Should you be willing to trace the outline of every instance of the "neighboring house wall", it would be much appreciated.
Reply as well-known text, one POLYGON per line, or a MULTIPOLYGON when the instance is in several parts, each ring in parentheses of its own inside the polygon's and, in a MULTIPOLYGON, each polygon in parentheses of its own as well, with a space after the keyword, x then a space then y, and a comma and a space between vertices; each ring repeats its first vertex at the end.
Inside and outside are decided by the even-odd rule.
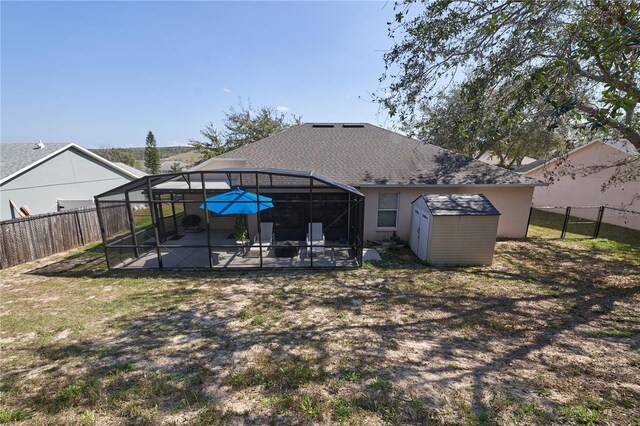
POLYGON ((485 186, 473 185, 469 186, 416 187, 409 188, 379 187, 364 187, 358 188, 365 196, 364 240, 376 241, 389 239, 395 230, 381 230, 377 227, 378 211, 378 193, 399 193, 396 235, 407 242, 410 234, 411 220, 411 203, 422 194, 484 194, 501 214, 498 226, 498 238, 525 238, 529 212, 534 186, 485 186))
MULTIPOLYGON (((609 206, 629 210, 640 211, 640 182, 636 181, 607 185, 605 191, 601 190, 614 173, 624 173, 612 167, 590 175, 572 177, 568 175, 561 176, 561 168, 555 170, 555 161, 544 166, 530 171, 523 174, 545 181, 551 181, 546 174, 552 174, 554 179, 548 186, 538 186, 534 192, 533 207, 558 206, 609 206)), ((580 167, 615 163, 626 158, 631 155, 601 142, 589 145, 569 155, 568 160, 571 166, 580 167)), ((640 215, 629 213, 625 214, 611 210, 605 210, 604 222, 635 229, 640 229, 640 215)), ((597 208, 585 210, 573 209, 572 214, 587 219, 595 219, 597 215, 597 208)))
POLYGON ((7 220, 12 218, 9 200, 14 201, 17 206, 27 205, 34 214, 56 211, 57 199, 91 199, 96 195, 128 182, 133 179, 109 168, 100 162, 74 149, 70 148, 16 177, 4 183, 0 188, 0 220, 7 220))

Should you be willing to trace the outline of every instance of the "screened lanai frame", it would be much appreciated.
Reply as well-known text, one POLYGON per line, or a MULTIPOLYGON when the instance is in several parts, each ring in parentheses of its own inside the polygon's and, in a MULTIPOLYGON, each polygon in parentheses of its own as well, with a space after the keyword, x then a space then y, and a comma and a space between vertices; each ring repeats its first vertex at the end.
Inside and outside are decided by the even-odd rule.
MULTIPOLYGON (((351 186, 311 172, 276 169, 225 168, 221 169, 183 172, 145 176, 96 196, 95 200, 108 268, 120 267, 133 264, 135 260, 146 256, 145 267, 164 269, 197 268, 223 268, 227 269, 266 268, 345 268, 362 266, 364 209, 364 195, 351 186), (275 263, 269 249, 270 243, 262 239, 263 212, 255 215, 255 245, 248 244, 258 252, 256 261, 251 264, 229 264, 222 266, 214 264, 214 256, 239 250, 236 241, 226 242, 212 242, 212 215, 206 211, 210 202, 206 198, 238 188, 257 194, 257 204, 261 195, 274 198, 274 210, 286 205, 299 204, 292 208, 303 212, 309 223, 320 222, 328 228, 336 221, 346 222, 346 235, 333 241, 329 238, 323 243, 318 244, 312 234, 310 243, 297 238, 296 251, 299 261, 275 263), (182 214, 186 215, 188 209, 197 208, 204 203, 204 218, 202 227, 206 237, 206 244, 174 243, 168 236, 173 232, 177 235, 180 231, 176 206, 182 205, 182 214), (200 249, 206 249, 207 264, 175 266, 165 264, 163 258, 173 249, 176 253, 181 249, 193 249, 194 253, 201 254, 200 249), (138 208, 148 210, 150 223, 148 228, 137 228, 134 216, 138 208), (330 214, 337 217, 328 227, 323 214, 327 214, 327 205, 331 205, 330 214), (334 254, 340 252, 343 257, 346 249, 346 259, 339 264, 334 254), (330 263, 320 255, 326 252, 333 253, 333 259, 330 263), (149 252, 156 252, 152 260, 149 252), (170 208, 167 217, 164 212, 170 208)), ((279 248, 277 237, 272 249, 279 248)))

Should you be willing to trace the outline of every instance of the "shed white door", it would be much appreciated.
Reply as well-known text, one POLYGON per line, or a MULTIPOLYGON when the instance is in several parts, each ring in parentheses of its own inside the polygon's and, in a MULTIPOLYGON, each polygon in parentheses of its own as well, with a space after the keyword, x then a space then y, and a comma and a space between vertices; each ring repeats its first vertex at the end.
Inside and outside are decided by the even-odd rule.
POLYGON ((426 260, 428 245, 430 230, 430 222, 428 214, 416 208, 413 208, 412 221, 412 226, 410 238, 410 246, 412 250, 416 255, 416 256, 422 260, 426 260))

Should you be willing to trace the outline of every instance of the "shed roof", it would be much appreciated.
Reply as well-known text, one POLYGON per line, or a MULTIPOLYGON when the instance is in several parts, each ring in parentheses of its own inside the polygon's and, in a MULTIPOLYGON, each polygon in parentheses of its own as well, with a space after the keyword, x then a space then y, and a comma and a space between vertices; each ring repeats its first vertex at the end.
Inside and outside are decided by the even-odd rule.
MULTIPOLYGON (((276 168, 312 171, 352 186, 417 185, 541 185, 539 181, 502 168, 484 163, 436 146, 369 124, 328 123, 322 124, 305 123, 290 128, 282 132, 221 155, 214 159, 246 159, 245 168, 276 168)), ((191 170, 207 170, 207 164, 216 160, 209 160, 191 170)))
POLYGON ((427 194, 419 197, 414 202, 420 199, 424 200, 432 215, 437 216, 474 215, 500 215, 500 213, 486 197, 482 194, 427 194))

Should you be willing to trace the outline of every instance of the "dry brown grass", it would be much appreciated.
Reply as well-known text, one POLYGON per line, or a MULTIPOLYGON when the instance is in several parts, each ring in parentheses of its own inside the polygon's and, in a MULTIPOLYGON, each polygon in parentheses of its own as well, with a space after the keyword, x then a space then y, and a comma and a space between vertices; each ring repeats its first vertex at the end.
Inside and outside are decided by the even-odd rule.
POLYGON ((99 246, 2 271, 0 312, 2 356, 0 420, 32 424, 216 424, 242 423, 453 424, 639 424, 640 392, 640 258, 637 247, 605 240, 564 241, 538 240, 498 243, 495 262, 491 267, 435 269, 417 263, 405 247, 389 250, 381 263, 350 271, 269 271, 245 273, 191 272, 105 272, 99 246))

